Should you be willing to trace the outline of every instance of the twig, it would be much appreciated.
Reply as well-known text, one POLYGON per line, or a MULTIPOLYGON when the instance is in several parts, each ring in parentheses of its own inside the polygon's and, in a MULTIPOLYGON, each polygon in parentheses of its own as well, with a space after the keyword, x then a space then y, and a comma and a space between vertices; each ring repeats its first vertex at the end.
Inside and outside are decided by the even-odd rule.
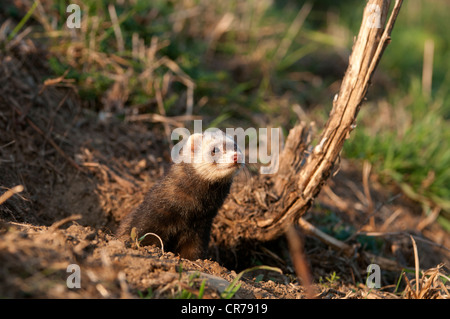
POLYGON ((118 19, 115 7, 112 4, 108 4, 108 9, 113 26, 113 28, 115 35, 117 43, 117 48, 119 52, 123 52, 124 50, 124 42, 122 34, 119 23, 119 19, 118 19))
POLYGON ((392 222, 396 219, 403 213, 403 209, 399 208, 398 208, 384 221, 380 228, 381 231, 385 231, 392 222))
POLYGON ((8 222, 8 224, 9 224, 25 228, 40 229, 41 229, 41 226, 37 226, 23 223, 15 222, 10 222, 12 221, 8 222))
POLYGON ((423 68, 422 77, 422 90, 424 95, 428 97, 431 95, 432 82, 433 68, 434 43, 432 39, 428 39, 425 41, 424 48, 423 68))
POLYGON ((53 231, 57 229, 64 224, 68 222, 77 220, 82 218, 82 215, 80 214, 75 214, 62 219, 54 223, 49 227, 49 231, 53 231))
POLYGON ((415 268, 416 286, 416 296, 419 296, 419 290, 420 292, 419 283, 419 260, 417 246, 413 236, 410 236, 413 246, 415 263, 415 268))
MULTIPOLYGON (((371 165, 368 161, 364 161, 363 166, 363 170, 362 174, 364 194, 366 199, 367 205, 367 212, 368 214, 372 214, 374 209, 374 206, 370 191, 369 181, 371 169, 371 165)), ((370 218, 370 226, 373 230, 375 227, 375 220, 373 214, 370 218)))
POLYGON ((421 220, 417 226, 417 230, 421 231, 428 226, 434 222, 439 216, 441 209, 439 206, 435 206, 432 211, 425 219, 421 220))
POLYGON ((10 189, 9 189, 4 193, 0 196, 0 205, 4 203, 7 200, 14 195, 23 191, 24 189, 23 185, 18 185, 14 187, 10 189))
POLYGON ((404 231, 390 232, 365 232, 361 231, 356 233, 351 237, 357 237, 355 236, 361 235, 373 237, 395 236, 400 236, 398 235, 405 236, 412 236, 414 237, 416 241, 420 241, 447 251, 450 252, 450 249, 441 244, 439 244, 427 239, 412 235, 404 231))
POLYGON ((180 127, 184 126, 182 122, 187 121, 200 120, 203 118, 200 116, 189 115, 173 116, 171 117, 158 114, 154 113, 149 113, 147 114, 131 115, 126 117, 125 120, 126 122, 143 121, 156 122, 167 123, 174 126, 180 127))
POLYGON ((143 235, 143 236, 139 238, 139 241, 141 241, 148 235, 150 235, 158 238, 160 242, 161 246, 161 250, 163 254, 164 252, 164 246, 163 241, 160 236, 154 233, 150 232, 147 233, 143 235))
MULTIPOLYGON (((166 117, 166 113, 165 111, 164 104, 159 82, 155 80, 154 84, 155 90, 155 95, 159 111, 161 116, 166 117)), ((170 145, 173 146, 173 143, 171 139, 171 133, 169 125, 167 122, 162 122, 165 131, 166 137, 170 145)))
POLYGON ((348 255, 352 255, 354 251, 353 247, 321 231, 317 228, 302 218, 299 217, 298 224, 306 234, 310 235, 318 239, 329 246, 333 247, 338 250, 342 251, 348 255))
MULTIPOLYGON (((362 225, 365 225, 370 219, 373 216, 379 211, 381 210, 381 208, 388 204, 392 203, 392 202, 403 194, 400 193, 396 195, 395 195, 390 198, 385 202, 383 202, 379 203, 372 213, 368 215, 362 223, 362 225)), ((358 234, 363 233, 360 231, 358 231, 356 232, 348 238, 345 240, 348 241, 353 240, 358 234)))
MULTIPOLYGON (((327 245, 337 250, 344 252, 347 256, 351 256, 357 253, 355 249, 351 246, 335 238, 324 233, 308 222, 301 218, 298 220, 298 224, 305 233, 305 234, 309 235, 318 239, 327 245)), ((381 266, 385 269, 396 270, 401 269, 397 262, 368 252, 360 252, 360 254, 373 261, 381 266)))
MULTIPOLYGON (((69 71, 69 69, 68 69, 60 76, 55 78, 47 79, 44 82, 38 94, 39 95, 41 95, 47 88, 52 86, 56 86, 61 83, 65 84, 63 86, 72 88, 75 92, 78 89, 72 83, 76 82, 75 81, 74 79, 67 79, 65 78, 69 71)), ((68 96, 70 91, 65 95, 65 96, 58 106, 57 109, 64 103, 68 96)))
POLYGON ((289 245, 289 249, 292 257, 295 270, 298 278, 302 280, 303 285, 305 286, 305 290, 307 298, 312 299, 316 297, 316 293, 312 284, 312 278, 310 270, 307 262, 306 257, 304 252, 303 243, 301 239, 298 235, 294 227, 295 226, 291 226, 286 233, 286 237, 288 241, 289 245))
POLYGON ((405 272, 402 272, 403 278, 404 276, 405 282, 406 282, 410 292, 415 296, 416 299, 417 297, 417 296, 413 289, 411 284, 408 278, 407 277, 405 272))

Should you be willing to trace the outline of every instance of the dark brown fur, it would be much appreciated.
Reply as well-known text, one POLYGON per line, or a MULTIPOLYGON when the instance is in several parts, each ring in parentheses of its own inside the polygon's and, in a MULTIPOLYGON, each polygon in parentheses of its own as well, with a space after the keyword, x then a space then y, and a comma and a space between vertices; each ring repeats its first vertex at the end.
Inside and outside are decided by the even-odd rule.
MULTIPOLYGON (((120 237, 129 236, 132 228, 135 226, 139 237, 149 232, 154 233, 161 237, 165 249, 180 254, 181 257, 193 260, 204 257, 209 243, 212 221, 224 201, 230 190, 232 178, 227 178, 219 181, 209 182, 202 180, 188 163, 173 164, 167 175, 148 192, 140 206, 124 218, 119 226, 118 233, 120 237)), ((143 245, 153 244, 160 245, 158 239, 153 236, 148 236, 142 241, 143 245)))

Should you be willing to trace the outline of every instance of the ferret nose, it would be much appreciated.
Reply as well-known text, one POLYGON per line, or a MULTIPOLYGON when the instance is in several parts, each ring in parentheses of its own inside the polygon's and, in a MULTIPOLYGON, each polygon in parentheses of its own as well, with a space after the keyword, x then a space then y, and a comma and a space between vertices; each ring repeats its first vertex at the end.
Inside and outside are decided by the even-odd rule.
POLYGON ((238 163, 238 154, 236 153, 233 155, 233 159, 234 163, 238 163))

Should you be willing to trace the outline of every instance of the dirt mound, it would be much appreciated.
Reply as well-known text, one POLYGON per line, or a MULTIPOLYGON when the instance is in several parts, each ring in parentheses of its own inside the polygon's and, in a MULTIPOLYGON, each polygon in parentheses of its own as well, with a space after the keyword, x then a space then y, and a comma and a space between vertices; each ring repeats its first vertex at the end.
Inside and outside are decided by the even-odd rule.
MULTIPOLYGON (((3 133, 0 137, 1 152, 0 183, 5 191, 16 185, 24 185, 26 191, 12 197, 0 206, 1 228, 0 258, 2 265, 0 273, 0 293, 2 297, 90 298, 147 297, 162 298, 183 296, 199 287, 205 278, 209 283, 204 296, 218 298, 222 290, 236 277, 235 273, 210 260, 191 262, 180 258, 169 252, 163 253, 156 247, 127 247, 113 236, 119 220, 142 200, 143 195, 164 172, 170 161, 168 147, 161 130, 139 123, 130 124, 119 121, 102 122, 95 113, 83 108, 73 87, 62 78, 45 79, 48 75, 45 65, 34 65, 31 61, 45 61, 45 54, 30 42, 25 51, 19 50, 1 56, 1 84, 3 93, 0 99, 0 126, 3 133), (68 289, 66 283, 69 274, 67 267, 73 264, 80 265, 82 289, 68 289)), ((280 297, 273 282, 267 282, 267 289, 262 289, 264 282, 253 287, 245 283, 234 297, 280 297)), ((290 297, 301 296, 301 287, 291 289, 290 297)), ((284 287, 281 295, 287 295, 284 287)))
MULTIPOLYGON (((260 268, 242 276, 240 289, 228 296, 250 298, 305 298, 303 286, 296 278, 285 238, 268 243, 254 243, 238 250, 228 247, 227 255, 211 246, 211 260, 187 261, 157 247, 140 247, 136 244, 126 245, 113 236, 119 220, 142 200, 144 194, 169 165, 169 147, 161 126, 137 122, 129 123, 113 118, 106 121, 95 112, 83 106, 71 81, 62 78, 51 78, 45 63, 47 53, 30 41, 22 41, 16 47, 0 54, 0 177, 1 193, 17 185, 23 185, 26 190, 0 204, 0 297, 77 298, 122 298, 143 297, 162 298, 189 297, 220 298, 238 276, 240 270, 263 263, 281 268, 283 274, 260 268), (67 287, 68 265, 77 264, 81 270, 81 289, 67 287)), ((366 238, 359 249, 371 249, 370 245, 378 246, 378 253, 390 258, 399 257, 406 268, 414 265, 414 256, 410 240, 405 234, 416 231, 423 218, 393 191, 378 188, 376 181, 372 182, 370 204, 367 198, 359 171, 345 161, 339 173, 319 198, 318 203, 305 218, 318 224, 325 219, 323 227, 334 233, 381 229, 392 236, 378 238, 381 244, 366 238), (367 215, 369 205, 372 213, 367 215)), ((319 298, 398 298, 397 293, 370 290, 364 285, 368 261, 360 262, 332 249, 313 238, 306 237, 306 250, 319 298)), ((419 236, 425 240, 418 242, 421 267, 427 268, 448 262, 449 235, 433 223, 421 226, 419 236)), ((245 177, 234 184, 234 190, 252 186, 245 177)), ((395 279, 385 276, 384 285, 392 285, 399 276, 398 268, 395 279)), ((443 290, 435 283, 432 297, 439 297, 443 290)), ((236 216, 236 220, 244 220, 249 216, 236 216)))

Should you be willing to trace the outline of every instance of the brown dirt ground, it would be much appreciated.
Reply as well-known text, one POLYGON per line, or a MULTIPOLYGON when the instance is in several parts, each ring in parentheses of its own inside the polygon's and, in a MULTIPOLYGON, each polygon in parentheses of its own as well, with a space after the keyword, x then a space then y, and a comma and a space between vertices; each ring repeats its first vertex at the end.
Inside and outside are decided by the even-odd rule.
MULTIPOLYGON (((0 192, 20 184, 26 189, 0 205, 0 298, 172 298, 198 294, 202 281, 206 279, 204 298, 219 298, 222 290, 246 267, 264 264, 281 268, 283 274, 262 270, 251 272, 244 276, 235 298, 305 298, 304 288, 296 277, 284 237, 269 243, 254 243, 244 255, 239 251, 233 252, 234 258, 224 258, 211 244, 211 258, 207 260, 187 261, 157 247, 140 247, 117 240, 113 234, 120 219, 141 201, 145 192, 164 172, 170 160, 169 147, 159 124, 129 123, 117 120, 101 122, 95 112, 83 107, 71 82, 61 79, 44 83, 44 76, 48 74, 45 63, 47 54, 30 41, 25 40, 8 54, 0 53, 0 192), (69 274, 66 270, 69 264, 78 264, 81 269, 81 289, 68 289, 65 282, 69 274)), ((350 242, 387 258, 396 260, 404 267, 414 267, 414 254, 409 234, 416 234, 421 269, 430 269, 441 274, 448 273, 450 237, 435 221, 425 225, 421 208, 410 202, 394 187, 380 186, 374 173, 370 177, 370 199, 364 191, 361 170, 357 164, 342 160, 339 173, 331 179, 305 218, 314 224, 334 232, 378 231, 392 234, 357 243, 354 237, 350 242), (442 268, 432 268, 442 264, 442 268)), ((372 290, 365 287, 366 268, 370 261, 348 257, 313 238, 305 236, 306 254, 319 298, 399 298, 392 292, 400 275, 400 270, 383 269, 382 290, 372 290)), ((429 297, 436 298, 448 294, 449 285, 443 287, 437 280, 432 282, 429 297)), ((250 179, 243 174, 233 185, 234 191, 249 183, 250 179)), ((400 285, 401 297, 408 297, 407 285, 403 279, 400 285)))

